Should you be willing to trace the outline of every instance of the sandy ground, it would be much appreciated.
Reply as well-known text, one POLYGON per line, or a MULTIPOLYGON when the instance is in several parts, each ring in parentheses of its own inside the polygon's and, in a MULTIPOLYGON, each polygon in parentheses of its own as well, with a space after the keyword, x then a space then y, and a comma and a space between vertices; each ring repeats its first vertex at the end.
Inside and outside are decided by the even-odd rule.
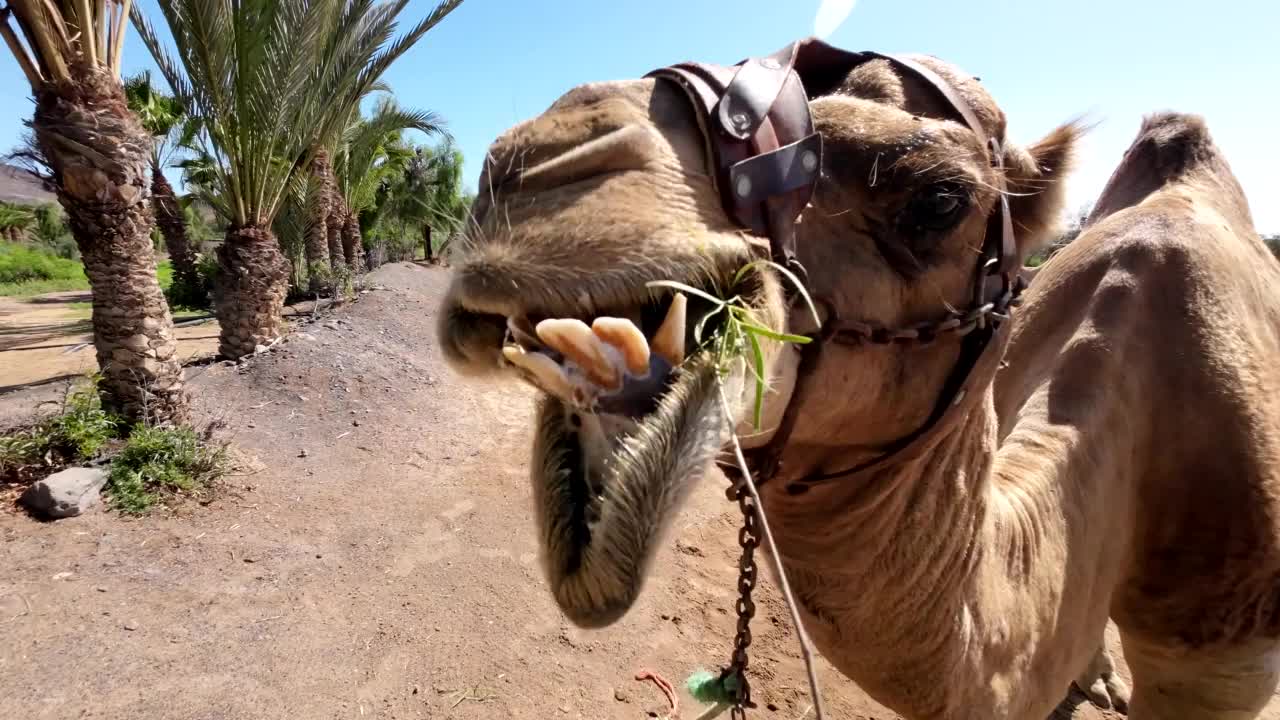
MULTIPOLYGON (((26 298, 0 297, 0 394, 28 386, 82 375, 97 368, 92 339, 90 296, 89 291, 67 291, 26 298)), ((219 326, 209 313, 182 312, 174 315, 175 334, 179 341, 178 354, 184 363, 210 358, 216 354, 219 326)), ((286 307, 286 315, 295 316, 310 313, 314 304, 309 301, 286 307)))
MULTIPOLYGON (((522 390, 497 391, 468 384, 446 370, 434 342, 434 314, 446 271, 402 264, 379 268, 375 280, 385 287, 297 329, 277 350, 244 366, 214 363, 188 369, 200 417, 225 420, 245 463, 215 502, 135 521, 104 511, 46 524, 6 508, 0 517, 0 718, 219 718, 640 718, 665 716, 666 702, 654 684, 635 680, 637 671, 653 670, 680 686, 691 671, 723 663, 732 643, 737 511, 723 499, 718 475, 709 478, 679 519, 636 608, 617 624, 600 632, 575 629, 557 614, 537 566, 525 469, 532 396, 522 390)), ((800 654, 779 597, 767 580, 760 588, 751 654, 757 718, 811 719, 800 654)), ((881 720, 896 718, 822 662, 820 675, 830 718, 881 720)), ((0 394, 0 411, 15 414, 51 392, 48 385, 0 394)), ((700 708, 682 691, 680 718, 694 718, 700 708)), ((1086 705, 1068 715, 1078 720, 1109 718, 1086 705)))

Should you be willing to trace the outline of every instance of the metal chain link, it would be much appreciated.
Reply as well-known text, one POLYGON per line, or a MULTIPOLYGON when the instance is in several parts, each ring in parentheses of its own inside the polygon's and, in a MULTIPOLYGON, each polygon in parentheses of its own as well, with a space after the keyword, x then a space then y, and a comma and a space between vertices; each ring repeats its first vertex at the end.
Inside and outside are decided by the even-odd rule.
POLYGON ((757 529, 757 510, 749 492, 739 483, 726 492, 730 499, 736 499, 743 516, 743 524, 739 532, 739 543, 742 549, 739 565, 738 590, 740 594, 735 607, 738 617, 736 635, 729 665, 720 672, 720 683, 735 675, 737 683, 733 696, 734 703, 729 716, 735 720, 746 720, 745 709, 757 707, 751 698, 749 682, 746 673, 749 661, 748 652, 752 637, 749 625, 755 613, 755 604, 751 597, 757 581, 757 566, 754 559, 754 552, 760 542, 760 535, 757 529))

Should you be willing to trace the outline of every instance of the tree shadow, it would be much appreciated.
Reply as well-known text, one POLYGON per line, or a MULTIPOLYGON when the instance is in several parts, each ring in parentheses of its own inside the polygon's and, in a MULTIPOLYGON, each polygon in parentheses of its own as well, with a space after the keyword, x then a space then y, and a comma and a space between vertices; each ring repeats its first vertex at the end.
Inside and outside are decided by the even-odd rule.
POLYGON ((92 332, 92 323, 88 319, 79 321, 0 328, 0 352, 11 350, 30 345, 40 344, 50 339, 92 332))
POLYGON ((74 295, 64 295, 60 297, 36 296, 25 299, 21 301, 26 304, 37 305, 53 305, 92 301, 92 295, 90 291, 86 290, 82 291, 76 291, 74 295))

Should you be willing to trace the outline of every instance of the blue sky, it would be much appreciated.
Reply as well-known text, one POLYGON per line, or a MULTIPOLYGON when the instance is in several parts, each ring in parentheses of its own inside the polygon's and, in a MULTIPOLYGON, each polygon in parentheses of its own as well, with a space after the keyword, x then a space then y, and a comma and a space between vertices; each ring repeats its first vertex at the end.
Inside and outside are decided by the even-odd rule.
MULTIPOLYGON (((921 0, 859 0, 848 18, 826 39, 845 48, 935 54, 980 77, 1007 113, 1013 141, 1030 142, 1061 122, 1082 113, 1101 123, 1086 140, 1080 166, 1071 182, 1070 201, 1075 206, 1095 197, 1136 131, 1143 114, 1166 108, 1203 114, 1246 191, 1260 232, 1280 232, 1279 183, 1268 169, 1280 167, 1280 142, 1272 139, 1280 104, 1274 78, 1280 77, 1280 56, 1274 45, 1280 23, 1280 3, 1261 0, 1222 0, 1210 3, 1175 0, 921 0)), ((466 158, 465 181, 474 189, 486 146, 507 127, 541 111, 566 90, 583 82, 638 76, 653 68, 686 59, 732 63, 746 56, 770 52, 790 41, 814 33, 819 0, 467 0, 386 75, 401 103, 442 113, 466 158)), ((31 108, 27 87, 14 61, 7 59, 0 64, 0 149, 12 147, 31 108)), ((131 30, 126 47, 126 73, 154 65, 131 30)), ((435 5, 428 0, 413 0, 404 20, 407 26, 435 5)), ((158 21, 154 0, 138 1, 158 21)))

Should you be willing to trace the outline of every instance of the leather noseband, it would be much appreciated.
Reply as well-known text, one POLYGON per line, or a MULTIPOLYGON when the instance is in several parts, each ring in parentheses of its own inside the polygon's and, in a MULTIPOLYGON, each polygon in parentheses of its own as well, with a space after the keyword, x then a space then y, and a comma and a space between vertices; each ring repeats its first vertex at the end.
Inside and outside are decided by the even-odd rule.
MULTIPOLYGON (((725 211, 741 226, 769 240, 771 258, 807 283, 807 274, 796 256, 796 220, 812 198, 822 167, 822 136, 814 128, 808 100, 843 81, 852 69, 871 60, 885 60, 900 71, 925 81, 979 139, 996 171, 997 205, 989 219, 968 309, 948 312, 940 319, 897 330, 856 322, 841 324, 829 302, 827 322, 803 348, 795 389, 771 442, 749 454, 758 485, 778 474, 784 449, 809 386, 806 381, 827 343, 850 344, 928 343, 943 335, 962 336, 962 351, 927 422, 870 461, 842 471, 809 476, 787 486, 788 493, 801 493, 814 483, 847 476, 920 457, 950 424, 949 419, 966 415, 996 373, 1008 334, 1009 318, 1023 288, 1005 182, 1002 149, 997 138, 989 137, 974 111, 950 84, 926 67, 908 59, 871 52, 852 52, 838 49, 815 38, 805 38, 765 57, 746 59, 732 66, 686 62, 655 70, 645 76, 673 80, 690 99, 706 142, 708 162, 725 211)), ((726 473, 737 476, 736 466, 726 466, 726 473)))

